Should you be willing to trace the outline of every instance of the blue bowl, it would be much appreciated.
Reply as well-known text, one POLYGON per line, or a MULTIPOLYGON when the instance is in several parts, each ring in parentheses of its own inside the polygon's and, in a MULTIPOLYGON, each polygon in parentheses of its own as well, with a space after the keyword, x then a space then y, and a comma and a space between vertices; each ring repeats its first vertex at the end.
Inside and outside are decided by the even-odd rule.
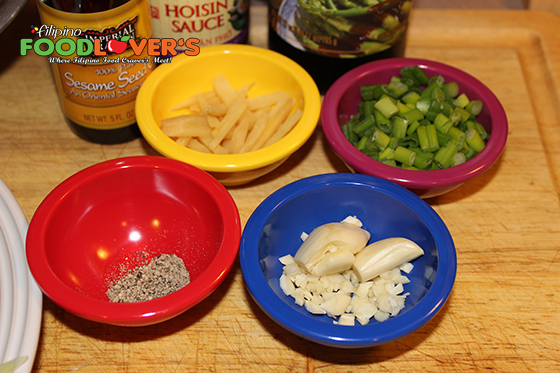
POLYGON ((384 344, 397 340, 419 329, 437 314, 449 296, 455 281, 457 262, 455 247, 449 231, 437 213, 423 200, 408 190, 391 182, 368 175, 341 173, 336 173, 309 177, 289 184, 273 193, 258 206, 247 222, 243 232, 240 247, 240 263, 245 282, 253 298, 265 313, 284 328, 305 339, 329 346, 343 348, 361 348, 384 344), (413 240, 424 249, 425 254, 414 261, 414 268, 408 276, 411 282, 405 285, 405 291, 410 293, 406 300, 404 309, 395 317, 383 322, 376 322, 373 317, 368 325, 347 326, 335 325, 330 317, 310 314, 306 309, 295 304, 294 299, 285 295, 278 284, 283 268, 278 258, 287 254, 295 255, 301 243, 300 235, 326 223, 340 221, 349 215, 355 215, 363 222, 364 228, 372 234, 370 242, 390 237, 399 236, 413 240))

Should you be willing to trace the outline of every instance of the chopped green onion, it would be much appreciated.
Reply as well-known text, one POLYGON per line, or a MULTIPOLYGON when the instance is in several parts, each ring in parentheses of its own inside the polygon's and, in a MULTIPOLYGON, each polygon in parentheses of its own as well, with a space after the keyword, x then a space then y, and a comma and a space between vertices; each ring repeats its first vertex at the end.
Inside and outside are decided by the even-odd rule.
POLYGON ((418 144, 419 144, 418 138, 416 134, 414 134, 398 140, 398 145, 401 146, 409 148, 415 148, 419 146, 418 144))
POLYGON ((465 133, 458 128, 456 127, 451 127, 448 131, 447 135, 448 135, 453 139, 456 141, 456 146, 460 149, 462 148, 465 141, 466 137, 465 133))
POLYGON ((459 107, 464 108, 467 106, 470 101, 465 93, 461 93, 455 100, 455 105, 459 107))
POLYGON ((375 121, 374 117, 371 115, 362 120, 361 122, 354 126, 353 130, 358 136, 362 136, 363 135, 365 131, 374 126, 375 126, 375 121))
POLYGON ((397 167, 397 164, 395 160, 393 159, 383 159, 385 160, 380 160, 380 162, 393 167, 397 167))
POLYGON ((470 117, 471 116, 470 112, 469 112, 463 108, 456 106, 454 110, 454 113, 459 114, 461 118, 460 122, 463 123, 467 121, 470 117))
POLYGON ((429 149, 427 149, 431 152, 434 152, 440 148, 439 141, 439 140, 437 136, 437 131, 435 125, 430 125, 426 126, 427 135, 429 143, 429 149))
POLYGON ((452 157, 451 162, 451 166, 456 166, 466 162, 466 156, 464 153, 458 152, 452 157))
POLYGON ((441 113, 443 112, 445 108, 445 104, 442 102, 431 99, 430 100, 430 104, 429 111, 437 113, 441 113))
POLYGON ((484 141, 481 137, 477 130, 473 128, 469 128, 465 133, 466 137, 466 141, 469 146, 475 151, 479 153, 484 149, 485 145, 484 141))
POLYGON ((382 115, 389 119, 391 118, 391 117, 399 112, 398 107, 387 97, 389 96, 383 96, 374 106, 382 115))
POLYGON ((419 98, 416 103, 416 107, 425 115, 427 114, 430 109, 431 102, 432 102, 430 98, 419 98))
POLYGON ((378 146, 380 150, 385 150, 388 146, 390 141, 390 137, 385 133, 382 131, 378 129, 373 133, 372 138, 373 142, 378 146))
POLYGON ((409 166, 412 166, 416 157, 416 153, 413 151, 407 148, 401 147, 403 146, 398 146, 395 150, 394 155, 394 159, 399 162, 400 162, 409 166))
POLYGON ((435 87, 432 91, 431 94, 431 98, 436 101, 439 102, 443 102, 445 99, 445 94, 443 90, 439 87, 435 87))
POLYGON ((427 77, 423 69, 418 66, 409 66, 400 70, 400 76, 393 76, 387 84, 372 84, 359 87, 362 100, 358 105, 358 113, 352 116, 348 122, 341 126, 342 132, 353 145, 364 154, 377 161, 403 168, 417 170, 436 170, 461 164, 469 160, 484 149, 489 134, 477 118, 481 114, 483 107, 482 101, 475 99, 471 100, 465 93, 461 93, 459 83, 452 81, 447 83, 441 74, 427 77))
POLYGON ((393 121, 392 136, 403 139, 402 138, 406 137, 406 133, 409 121, 403 116, 396 116, 393 121))
POLYGON ((395 152, 392 148, 388 147, 386 149, 381 152, 380 152, 378 156, 379 160, 392 159, 396 158, 395 157, 395 152))
POLYGON ((365 117, 369 117, 367 116, 373 115, 374 106, 376 102, 377 101, 371 100, 367 100, 369 101, 363 101, 363 107, 362 109, 364 118, 365 117))
POLYGON ((420 121, 420 120, 424 119, 424 115, 423 114, 419 109, 415 108, 416 109, 412 109, 406 112, 401 114, 408 122, 420 121))
POLYGON ((399 114, 403 114, 411 110, 411 108, 407 105, 404 103, 400 101, 399 100, 396 104, 396 105, 399 110, 399 114))
POLYGON ((425 118, 426 119, 431 123, 435 122, 436 117, 441 113, 434 111, 431 110, 426 113, 425 118))
POLYGON ((434 81, 431 83, 422 91, 421 96, 421 97, 426 98, 431 98, 432 96, 432 91, 437 88, 441 88, 441 83, 437 81, 434 81))
POLYGON ((449 118, 452 122, 452 125, 455 126, 461 123, 462 119, 463 118, 461 114, 455 111, 452 111, 450 114, 449 118))
POLYGON ((402 101, 406 104, 412 104, 417 105, 417 103, 421 98, 421 97, 417 92, 413 91, 409 91, 409 92, 404 95, 403 94, 402 101))
POLYGON ((377 85, 365 85, 360 87, 360 94, 363 101, 368 101, 375 100, 374 91, 376 89, 377 85))
POLYGON ((364 149, 367 143, 367 137, 363 136, 365 137, 360 138, 360 139, 356 145, 356 148, 361 151, 364 149))
POLYGON ((474 116, 478 116, 481 113, 483 105, 481 101, 479 100, 472 100, 474 101, 470 101, 466 106, 465 109, 469 112, 474 116))
POLYGON ((348 140, 354 145, 359 141, 359 137, 353 130, 354 126, 356 125, 359 120, 359 116, 353 116, 346 124, 342 126, 342 129, 343 133, 348 140))
POLYGON ((440 168, 446 168, 450 166, 453 157, 458 151, 455 145, 451 144, 444 147, 440 148, 434 157, 434 162, 437 163, 440 168))
POLYGON ((425 152, 429 152, 430 150, 430 143, 428 139, 427 130, 427 126, 422 125, 418 127, 416 132, 417 132, 420 148, 425 152))
POLYGON ((397 98, 401 96, 408 91, 408 86, 400 81, 401 80, 393 80, 389 83, 388 87, 391 91, 390 92, 394 93, 391 95, 395 98, 397 98))
POLYGON ((459 87, 458 83, 453 81, 445 84, 444 85, 443 89, 445 96, 453 98, 457 97, 459 93, 459 87))
POLYGON ((401 167, 402 169, 409 170, 420 170, 420 169, 414 166, 409 166, 405 164, 404 163, 401 167))
POLYGON ((439 113, 436 117, 433 123, 437 129, 439 131, 446 134, 453 124, 453 122, 443 114, 439 113))
POLYGON ((473 158, 474 156, 478 154, 478 152, 477 152, 467 144, 467 148, 465 152, 462 151, 463 154, 465 154, 467 160, 469 160, 473 158))
POLYGON ((485 128, 479 122, 475 122, 475 128, 480 135, 483 140, 485 140, 488 138, 488 134, 485 128))
POLYGON ((394 150, 399 146, 399 142, 401 139, 399 138, 390 136, 390 140, 388 146, 390 148, 394 150))
POLYGON ((420 123, 419 121, 415 121, 411 123, 410 123, 407 129, 407 130, 406 134, 409 136, 413 134, 417 129, 420 125, 420 123))
POLYGON ((414 166, 420 169, 425 169, 432 164, 433 158, 434 158, 434 154, 430 152, 424 152, 419 148, 411 148, 411 150, 415 152, 416 156, 414 162, 414 166))
POLYGON ((445 80, 442 75, 434 75, 428 78, 428 85, 430 85, 434 83, 438 85, 439 87, 443 87, 445 80))
POLYGON ((445 134, 439 131, 437 131, 437 134, 439 145, 442 147, 449 145, 452 142, 453 138, 452 138, 447 134, 445 134))
POLYGON ((374 112, 374 116, 376 121, 377 127, 387 134, 390 134, 392 130, 392 125, 391 121, 382 114, 382 113, 375 109, 374 112))
POLYGON ((402 77, 405 77, 410 78, 418 82, 418 85, 427 85, 428 83, 428 78, 425 73, 419 66, 415 65, 411 65, 403 68, 399 72, 402 77))

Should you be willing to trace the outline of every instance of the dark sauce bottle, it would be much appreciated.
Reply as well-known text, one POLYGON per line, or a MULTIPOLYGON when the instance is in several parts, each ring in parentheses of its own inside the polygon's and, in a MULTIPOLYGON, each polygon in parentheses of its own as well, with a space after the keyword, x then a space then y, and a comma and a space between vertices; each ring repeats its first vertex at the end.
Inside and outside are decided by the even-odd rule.
POLYGON ((65 12, 80 13, 94 13, 104 11, 118 7, 130 1, 131 0, 45 0, 44 3, 54 8, 65 12))
POLYGON ((370 6, 359 5, 359 1, 345 0, 322 0, 325 4, 320 10, 317 5, 309 9, 302 9, 296 0, 269 0, 269 29, 268 44, 269 48, 283 54, 300 64, 314 79, 321 93, 325 93, 338 78, 350 70, 365 63, 376 60, 404 56, 409 15, 412 5, 411 0, 385 0, 370 6), (324 10, 328 5, 336 7, 337 11, 324 10))
POLYGON ((46 0, 38 1, 39 9, 43 25, 52 26, 65 34, 59 36, 73 39, 86 38, 96 47, 95 51, 87 55, 55 56, 63 60, 51 64, 62 108, 70 129, 79 137, 92 143, 105 144, 115 144, 127 142, 140 137, 141 133, 136 123, 134 107, 137 93, 142 83, 155 66, 151 62, 141 63, 127 61, 148 60, 147 49, 140 55, 134 54, 128 42, 124 51, 113 46, 125 36, 138 40, 151 38, 152 30, 148 0, 46 0))

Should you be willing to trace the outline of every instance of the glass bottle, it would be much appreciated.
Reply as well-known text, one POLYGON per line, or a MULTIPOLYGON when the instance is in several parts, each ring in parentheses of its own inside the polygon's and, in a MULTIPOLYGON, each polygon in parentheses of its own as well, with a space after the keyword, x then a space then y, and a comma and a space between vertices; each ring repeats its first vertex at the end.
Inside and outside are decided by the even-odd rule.
MULTIPOLYGON (((201 41, 197 44, 201 47, 220 44, 243 44, 247 43, 249 31, 249 14, 250 0, 150 0, 153 31, 153 36, 157 38, 185 39, 195 38, 201 41)), ((183 51, 179 45, 176 51, 181 52, 183 51)))
POLYGON ((403 56, 405 47, 409 16, 412 6, 412 0, 275 0, 269 0, 269 48, 285 55, 298 63, 307 70, 323 93, 344 73, 364 63, 379 59, 403 56))
POLYGON ((37 33, 39 37, 49 37, 55 40, 66 38, 73 40, 78 44, 78 39, 86 39, 89 44, 81 50, 91 53, 84 55, 79 49, 72 55, 62 55, 54 51, 49 58, 61 105, 70 129, 79 137, 88 141, 101 144, 114 144, 130 141, 141 136, 135 117, 135 101, 138 90, 145 79, 155 66, 150 60, 147 47, 139 55, 131 48, 130 39, 139 43, 143 39, 149 39, 152 34, 149 0, 38 0, 39 13, 43 24, 37 33), (87 49, 94 45, 93 53, 87 49))

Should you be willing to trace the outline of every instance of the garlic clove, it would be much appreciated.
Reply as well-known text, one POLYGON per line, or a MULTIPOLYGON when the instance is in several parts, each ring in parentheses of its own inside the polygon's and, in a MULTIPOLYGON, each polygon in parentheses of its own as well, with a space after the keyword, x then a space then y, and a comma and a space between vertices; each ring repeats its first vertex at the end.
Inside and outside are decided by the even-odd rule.
POLYGON ((424 251, 414 242, 408 239, 400 237, 394 237, 375 242, 367 246, 356 255, 356 260, 353 266, 354 271, 361 282, 366 282, 388 271, 405 263, 413 260, 424 254, 424 251))
POLYGON ((355 254, 365 247, 370 237, 370 233, 354 224, 341 222, 335 223, 328 223, 314 229, 308 236, 298 250, 294 257, 295 261, 309 272, 313 274, 313 267, 327 254, 346 249, 355 254))
POLYGON ((317 276, 322 276, 340 273, 340 272, 345 271, 351 268, 355 261, 355 258, 352 252, 348 248, 344 248, 334 252, 330 252, 325 254, 317 264, 312 268, 311 273, 317 276))

